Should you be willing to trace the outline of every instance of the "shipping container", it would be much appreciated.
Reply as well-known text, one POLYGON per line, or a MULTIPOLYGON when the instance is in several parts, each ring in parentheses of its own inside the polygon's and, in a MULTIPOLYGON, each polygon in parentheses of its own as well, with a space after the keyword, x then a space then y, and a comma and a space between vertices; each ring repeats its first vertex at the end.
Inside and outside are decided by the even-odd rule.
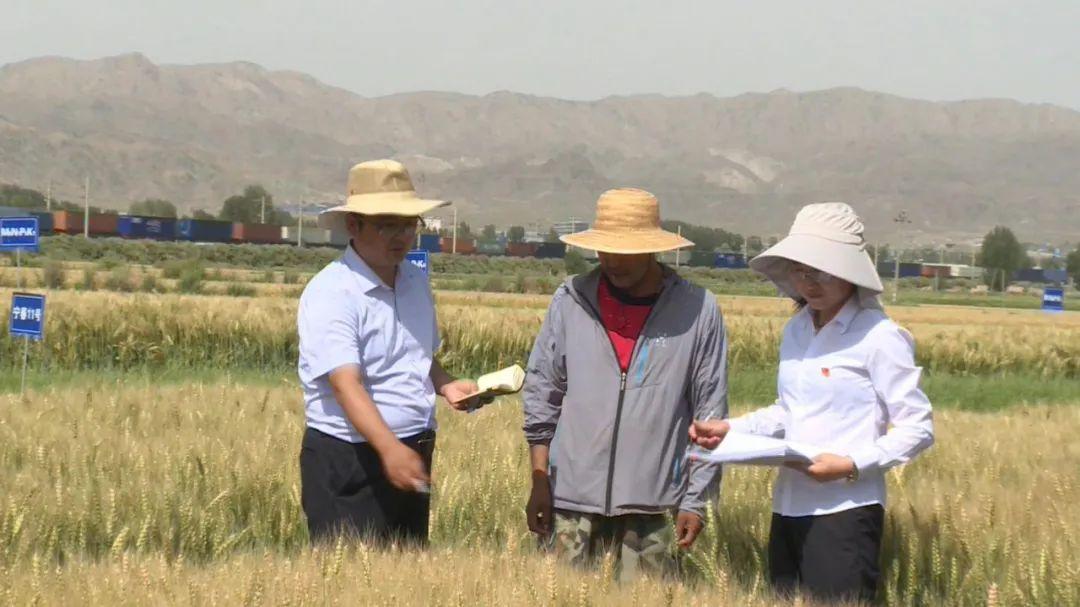
POLYGON ((442 253, 472 254, 476 252, 476 243, 475 239, 466 239, 458 238, 455 246, 453 237, 442 237, 439 242, 442 253))
POLYGON ((232 241, 240 243, 271 244, 276 244, 281 243, 281 233, 280 226, 269 224, 260 224, 232 223, 232 241))
POLYGON ((430 253, 439 253, 442 251, 439 234, 421 234, 419 238, 419 244, 418 248, 429 252, 430 253))
POLYGON ((169 218, 134 216, 125 215, 118 217, 117 231, 122 238, 171 240, 175 239, 176 229, 176 220, 169 218))
POLYGON ((1028 282, 1046 284, 1064 284, 1068 281, 1067 270, 1057 270, 1030 268, 1026 268, 1015 271, 1013 275, 1013 280, 1019 282, 1028 282))
POLYGON ((296 226, 281 226, 281 240, 286 243, 292 244, 296 244, 298 236, 301 238, 303 246, 329 246, 331 242, 331 231, 327 229, 323 229, 310 226, 304 226, 302 231, 296 226))
POLYGON ((176 231, 177 239, 196 242, 228 242, 232 241, 233 226, 231 222, 195 219, 183 219, 178 222, 176 231))
POLYGON ((712 267, 715 260, 713 253, 705 251, 680 251, 679 256, 681 262, 690 267, 712 267))
MULTIPOLYGON (((84 212, 56 211, 53 215, 54 222, 53 231, 70 234, 82 234, 84 230, 84 212)), ((109 236, 118 234, 118 215, 112 214, 104 214, 90 213, 88 222, 89 234, 97 236, 109 236)))
POLYGON ((518 243, 508 243, 506 249, 506 254, 513 257, 531 257, 535 255, 537 243, 530 243, 520 242, 518 243))
POLYGON ((501 244, 498 242, 480 242, 477 246, 479 254, 491 256, 500 256, 505 254, 505 244, 501 244))
POLYGON ((745 257, 742 253, 716 252, 714 260, 713 267, 725 269, 744 269, 748 267, 745 257))
POLYGON ((929 278, 948 278, 952 277, 952 268, 950 265, 938 264, 923 264, 920 273, 922 277, 929 278))
POLYGON ((565 257, 566 251, 566 244, 559 242, 555 243, 551 242, 546 242, 538 245, 535 255, 537 258, 548 259, 560 259, 565 257))
MULTIPOLYGON (((902 262, 899 265, 899 278, 916 278, 921 276, 922 265, 918 263, 902 262)), ((895 276, 896 268, 894 261, 883 261, 878 263, 878 275, 885 278, 891 278, 895 276)))
POLYGON ((53 216, 51 212, 14 207, 0 206, 0 217, 36 217, 38 220, 39 235, 50 235, 53 231, 53 216))

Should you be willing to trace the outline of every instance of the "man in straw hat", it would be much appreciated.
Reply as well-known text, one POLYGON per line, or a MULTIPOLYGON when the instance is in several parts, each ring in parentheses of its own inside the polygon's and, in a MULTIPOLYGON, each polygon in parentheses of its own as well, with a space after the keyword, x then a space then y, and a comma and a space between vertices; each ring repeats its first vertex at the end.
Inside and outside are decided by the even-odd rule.
POLYGON ((349 171, 347 202, 319 215, 319 227, 347 231, 351 240, 343 255, 312 278, 301 296, 298 313, 299 373, 305 397, 307 426, 300 456, 303 507, 312 539, 317 540, 341 531, 421 543, 426 542, 429 513, 428 483, 435 438, 435 396, 437 392, 459 410, 475 404, 464 398, 478 389, 474 382, 452 379, 433 357, 440 344, 433 301, 426 274, 403 260, 422 222, 421 215, 449 203, 419 198, 405 169, 399 162, 381 160, 357 164, 349 171))
POLYGON ((655 254, 693 245, 690 241, 661 229, 657 199, 652 194, 632 188, 606 191, 597 202, 597 217, 592 229, 561 238, 567 244, 599 252, 599 269, 569 279, 556 291, 531 354, 524 395, 525 435, 530 446, 533 484, 527 508, 528 525, 562 557, 574 563, 584 563, 610 550, 614 553, 617 578, 627 581, 643 571, 658 573, 672 570, 672 544, 688 549, 702 528, 706 502, 719 481, 719 467, 702 462, 685 463, 691 419, 726 417, 726 334, 717 301, 708 291, 691 284, 657 261, 655 254), (667 516, 675 514, 674 530, 667 516))

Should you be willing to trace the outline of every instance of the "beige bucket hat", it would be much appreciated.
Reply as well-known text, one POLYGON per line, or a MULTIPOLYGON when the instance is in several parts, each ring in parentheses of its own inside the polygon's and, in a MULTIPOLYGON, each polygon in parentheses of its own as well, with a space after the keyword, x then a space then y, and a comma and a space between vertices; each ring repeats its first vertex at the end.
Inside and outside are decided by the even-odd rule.
POLYGON ((839 202, 809 204, 799 211, 787 237, 749 262, 751 268, 769 278, 789 297, 797 300, 798 294, 788 275, 791 262, 798 262, 840 278, 856 286, 862 307, 881 307, 878 297, 883 291, 883 286, 872 261, 866 251, 863 224, 853 209, 847 204, 839 202))
POLYGON ((343 228, 345 214, 350 213, 369 215, 392 215, 410 217, 414 216, 418 217, 435 209, 451 203, 447 201, 422 199, 417 195, 408 172, 400 162, 385 159, 360 163, 351 168, 348 175, 347 190, 348 195, 345 204, 325 210, 318 215, 318 227, 326 229, 343 228))
POLYGON ((663 230, 660 226, 659 204, 654 194, 638 189, 613 189, 603 193, 597 201, 596 219, 591 229, 563 236, 559 239, 568 245, 600 252, 619 254, 656 253, 694 246, 692 242, 676 234, 663 230))

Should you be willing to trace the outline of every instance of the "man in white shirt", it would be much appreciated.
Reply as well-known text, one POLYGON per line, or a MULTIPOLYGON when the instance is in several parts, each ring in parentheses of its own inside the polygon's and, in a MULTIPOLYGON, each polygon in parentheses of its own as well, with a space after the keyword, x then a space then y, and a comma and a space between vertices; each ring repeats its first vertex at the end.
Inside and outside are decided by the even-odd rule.
POLYGON ((343 255, 310 280, 302 295, 298 311, 299 353, 298 370, 304 393, 307 425, 300 456, 302 504, 313 541, 343 531, 383 539, 426 543, 429 511, 428 484, 435 438, 435 394, 440 394, 454 407, 462 410, 473 404, 465 398, 478 390, 475 382, 450 378, 433 356, 440 344, 433 299, 425 273, 403 261, 421 223, 422 214, 447 203, 418 198, 405 167, 394 161, 382 160, 357 164, 349 173, 347 203, 320 214, 320 227, 347 230, 351 240, 343 255))

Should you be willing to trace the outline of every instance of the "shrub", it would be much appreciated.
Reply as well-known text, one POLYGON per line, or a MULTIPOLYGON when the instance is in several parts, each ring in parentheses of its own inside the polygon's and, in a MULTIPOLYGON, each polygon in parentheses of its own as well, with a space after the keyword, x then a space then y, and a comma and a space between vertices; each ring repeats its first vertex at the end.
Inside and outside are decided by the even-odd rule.
POLYGON ((48 289, 59 289, 64 288, 66 282, 65 277, 65 268, 63 263, 59 261, 49 260, 43 267, 43 286, 48 289))

